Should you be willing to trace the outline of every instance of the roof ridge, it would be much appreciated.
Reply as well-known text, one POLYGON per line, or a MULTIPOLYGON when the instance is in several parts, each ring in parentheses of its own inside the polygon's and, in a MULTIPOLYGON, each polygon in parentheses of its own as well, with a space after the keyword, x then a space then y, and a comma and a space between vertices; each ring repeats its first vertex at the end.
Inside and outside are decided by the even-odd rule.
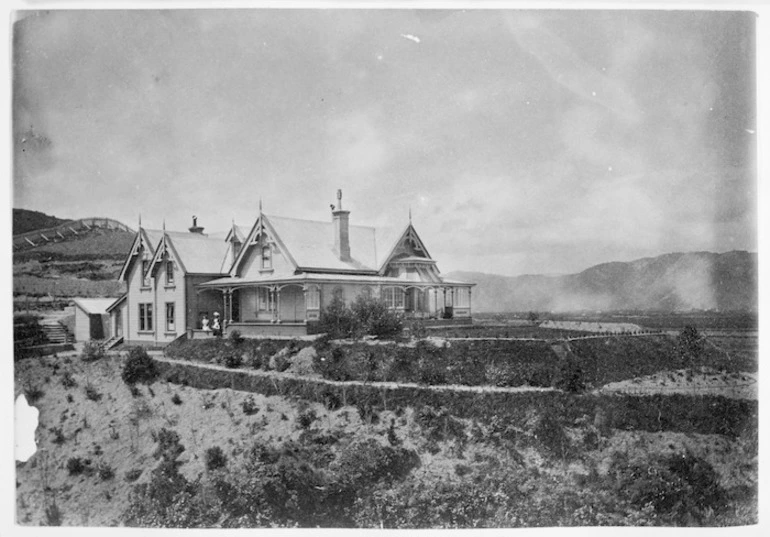
MULTIPOLYGON (((273 218, 303 222, 328 225, 333 225, 333 221, 327 221, 306 219, 294 217, 281 216, 264 214, 269 219, 273 218)), ((353 227, 365 229, 377 230, 378 228, 374 226, 358 224, 349 224, 349 227, 353 227)))

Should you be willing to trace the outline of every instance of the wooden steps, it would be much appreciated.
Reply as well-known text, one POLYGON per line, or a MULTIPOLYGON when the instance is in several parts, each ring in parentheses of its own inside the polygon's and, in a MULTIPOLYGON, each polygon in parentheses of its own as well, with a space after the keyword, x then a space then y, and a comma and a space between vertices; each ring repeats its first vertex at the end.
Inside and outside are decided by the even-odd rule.
POLYGON ((49 319, 44 319, 40 321, 40 325, 45 334, 48 341, 54 344, 65 344, 74 342, 74 337, 64 325, 58 321, 49 319))

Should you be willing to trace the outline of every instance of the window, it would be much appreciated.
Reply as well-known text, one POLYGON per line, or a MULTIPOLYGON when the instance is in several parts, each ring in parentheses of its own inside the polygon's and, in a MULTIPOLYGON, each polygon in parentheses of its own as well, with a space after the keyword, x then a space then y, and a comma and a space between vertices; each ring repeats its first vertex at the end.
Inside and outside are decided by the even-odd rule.
POLYGON ((272 252, 270 246, 267 245, 262 247, 261 268, 264 269, 272 269, 272 252))
POLYGON ((148 272, 150 261, 146 259, 144 259, 141 266, 142 274, 142 287, 150 287, 150 278, 148 272))
POLYGON ((307 305, 306 304, 307 309, 320 309, 320 292, 319 288, 314 286, 309 288, 306 293, 307 305))
POLYGON ((469 307, 470 303, 469 298, 469 289, 465 288, 455 288, 455 305, 458 307, 469 307))
POLYGON ((270 300, 271 296, 270 289, 265 287, 257 287, 257 305, 258 311, 270 311, 270 300))
POLYGON ((165 304, 166 314, 166 332, 175 332, 175 302, 168 302, 165 304))
POLYGON ((166 261, 166 285, 174 285, 174 262, 170 259, 166 261))
POLYGON ((139 304, 139 331, 153 331, 153 305, 150 303, 139 304))
POLYGON ((366 286, 362 288, 360 295, 361 295, 367 298, 372 298, 373 295, 371 287, 367 286, 366 286))
POLYGON ((404 308, 404 293, 403 289, 399 288, 394 288, 390 287, 382 289, 382 296, 386 306, 390 309, 404 308))

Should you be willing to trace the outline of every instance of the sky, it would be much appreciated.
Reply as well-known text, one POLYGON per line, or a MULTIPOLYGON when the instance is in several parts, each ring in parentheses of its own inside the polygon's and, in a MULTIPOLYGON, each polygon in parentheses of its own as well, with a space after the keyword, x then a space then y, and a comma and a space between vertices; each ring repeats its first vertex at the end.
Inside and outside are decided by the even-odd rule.
POLYGON ((234 222, 248 228, 257 217, 260 198, 267 214, 327 221, 339 188, 352 224, 405 226, 411 209, 413 223, 442 272, 465 270, 508 275, 576 272, 598 263, 629 260, 678 251, 757 250, 756 168, 755 15, 748 12, 711 11, 421 10, 252 10, 47 11, 18 13, 13 30, 13 206, 69 218, 109 216, 136 228, 140 213, 144 227, 185 230, 194 214, 207 232, 224 231, 234 222))

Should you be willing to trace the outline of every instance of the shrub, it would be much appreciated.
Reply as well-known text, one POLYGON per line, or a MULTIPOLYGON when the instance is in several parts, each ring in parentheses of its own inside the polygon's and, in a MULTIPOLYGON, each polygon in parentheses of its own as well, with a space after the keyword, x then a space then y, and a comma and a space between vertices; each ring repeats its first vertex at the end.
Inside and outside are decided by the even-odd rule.
POLYGON ((125 480, 130 483, 134 482, 139 479, 139 478, 143 472, 143 470, 139 468, 133 468, 135 469, 128 470, 125 474, 125 480))
POLYGON ((225 367, 233 369, 238 368, 243 364, 243 359, 239 354, 235 353, 226 354, 223 360, 225 367))
POLYGON ((367 296, 362 294, 357 296, 350 308, 354 322, 353 331, 353 335, 358 336, 366 334, 379 337, 395 337, 401 334, 403 327, 403 323, 400 317, 394 312, 388 309, 384 301, 376 298, 367 296))
POLYGON ((275 355, 272 360, 275 370, 279 372, 284 372, 291 366, 291 362, 284 354, 278 353, 280 354, 275 355))
POLYGON ((97 467, 97 473, 99 477, 103 481, 113 479, 115 474, 113 468, 105 463, 100 463, 97 467))
POLYGON ((205 462, 207 470, 211 471, 226 467, 227 462, 227 458, 220 446, 213 446, 215 447, 208 448, 205 453, 205 462))
POLYGON ((181 398, 178 393, 176 393, 172 396, 171 401, 174 405, 181 405, 183 402, 181 398))
POLYGON ((61 445, 65 443, 66 439, 61 428, 59 427, 53 427, 48 430, 54 435, 52 442, 57 445, 61 445))
POLYGON ((77 386, 77 383, 74 378, 70 371, 65 371, 62 377, 61 382, 62 386, 66 389, 72 388, 77 386))
POLYGON ((25 395, 29 402, 29 403, 33 403, 37 401, 42 398, 45 394, 41 388, 35 385, 28 385, 25 389, 25 395))
POLYGON ((337 410, 342 407, 342 402, 339 397, 332 390, 327 390, 321 395, 322 399, 325 409, 333 411, 337 410))
POLYGON ((101 359, 105 357, 105 353, 103 347, 99 342, 93 341, 87 341, 84 345, 80 355, 81 360, 85 362, 92 362, 101 359))
POLYGON ((249 415, 253 415, 259 412, 259 407, 256 405, 252 396, 248 396, 241 404, 244 414, 249 415))
POLYGON ((72 457, 67 460, 66 467, 69 475, 79 475, 85 472, 89 469, 90 464, 90 460, 84 459, 80 457, 72 457))
POLYGON ((181 445, 179 436, 177 432, 162 427, 161 430, 153 437, 157 440, 158 446, 152 456, 157 459, 161 458, 169 460, 175 460, 185 449, 183 445, 181 445))
POLYGON ((356 321, 351 310, 346 305, 342 297, 335 295, 331 302, 321 313, 319 324, 319 330, 326 333, 330 338, 335 339, 348 338, 354 336, 357 330, 356 321))
POLYGON ((228 338, 230 342, 234 347, 238 347, 242 343, 244 339, 241 334, 239 330, 234 330, 229 334, 228 338))
POLYGON ((101 400, 102 395, 92 384, 87 384, 85 387, 85 394, 87 399, 97 402, 101 400))
POLYGON ((301 429, 308 429, 313 422, 318 418, 314 410, 308 409, 298 414, 297 420, 298 424, 301 429))
POLYGON ((650 504, 659 516, 663 517, 665 522, 691 525, 690 519, 694 519, 700 524, 713 513, 720 513, 727 505, 727 493, 719 484, 718 476, 713 467, 705 460, 697 457, 689 452, 627 463, 622 458, 613 462, 610 468, 610 474, 615 476, 615 491, 630 501, 632 505, 640 509, 650 504))
POLYGON ((122 378, 125 383, 131 385, 141 382, 150 384, 158 377, 156 365, 143 347, 132 347, 129 351, 127 359, 123 367, 122 374, 122 378))
POLYGON ((558 376, 554 383, 555 387, 570 393, 581 393, 587 390, 584 373, 577 359, 572 356, 568 356, 563 362, 559 370, 558 376))
POLYGON ((46 506, 45 511, 45 521, 44 526, 61 526, 63 519, 61 511, 54 500, 50 505, 46 506))

